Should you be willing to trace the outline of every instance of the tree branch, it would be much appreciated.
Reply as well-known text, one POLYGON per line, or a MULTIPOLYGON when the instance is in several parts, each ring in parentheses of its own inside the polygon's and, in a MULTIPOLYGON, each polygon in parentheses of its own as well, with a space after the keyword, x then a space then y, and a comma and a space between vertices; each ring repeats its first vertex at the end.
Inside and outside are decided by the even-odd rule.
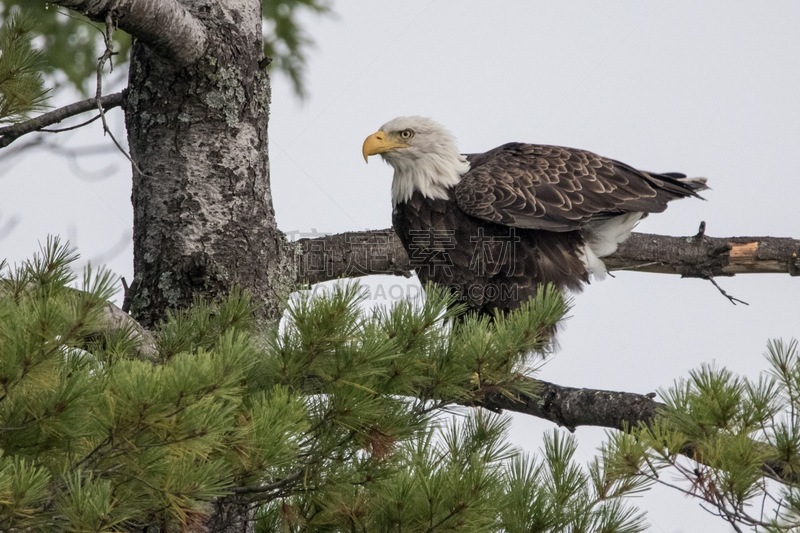
POLYGON ((633 233, 631 238, 621 244, 615 253, 603 259, 610 270, 624 270, 657 273, 677 274, 683 277, 696 277, 701 278, 759 273, 787 273, 791 276, 800 276, 800 240, 792 238, 765 237, 728 237, 716 238, 703 235, 688 237, 678 237, 633 233))
MULTIPOLYGON (((573 431, 579 426, 590 426, 621 430, 642 424, 649 425, 666 405, 654 400, 654 394, 647 395, 625 392, 566 387, 520 375, 521 380, 528 381, 526 389, 538 391, 533 395, 518 393, 513 397, 499 393, 488 394, 478 405, 494 411, 505 410, 528 415, 550 421, 573 431)), ((796 484, 800 478, 796 472, 779 460, 767 460, 762 466, 762 471, 769 477, 779 482, 796 484)), ((702 455, 693 444, 687 444, 679 453, 699 463, 703 463, 702 455)))
POLYGON ((520 393, 513 397, 498 393, 488 395, 480 405, 493 410, 506 410, 529 415, 553 422, 572 431, 579 426, 591 426, 622 430, 626 427, 636 426, 639 422, 647 423, 653 419, 664 405, 652 399, 654 395, 643 395, 635 393, 566 387, 527 377, 521 377, 536 394, 530 395, 520 393))
MULTIPOLYGON (((679 237, 634 233, 615 253, 602 259, 610 270, 619 270, 674 274, 684 277, 708 278, 748 273, 787 273, 792 276, 800 276, 800 240, 789 238, 763 237, 745 237, 713 238, 701 234, 690 237, 679 237)), ((295 247, 298 283, 315 283, 345 277, 355 277, 374 274, 410 275, 413 268, 403 247, 393 230, 389 229, 355 232, 296 240, 295 247)))
POLYGON ((97 98, 95 97, 67 105, 26 121, 0 128, 0 148, 4 148, 23 135, 38 131, 76 115, 93 110, 97 110, 99 105, 105 110, 121 106, 124 102, 126 97, 126 90, 97 98))
POLYGON ((95 21, 105 23, 109 12, 119 28, 129 33, 140 41, 149 45, 163 56, 180 64, 187 65, 195 61, 205 52, 207 37, 205 26, 195 17, 177 0, 51 0, 52 3, 78 11, 95 21))

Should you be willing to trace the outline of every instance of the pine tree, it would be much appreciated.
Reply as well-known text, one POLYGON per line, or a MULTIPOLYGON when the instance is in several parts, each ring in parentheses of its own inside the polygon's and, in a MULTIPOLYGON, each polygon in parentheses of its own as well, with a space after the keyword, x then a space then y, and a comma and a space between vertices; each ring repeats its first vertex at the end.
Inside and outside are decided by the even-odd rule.
POLYGON ((156 330, 157 360, 142 360, 129 330, 109 328, 104 320, 107 301, 113 296, 116 280, 108 271, 87 269, 80 280, 70 269, 78 254, 53 238, 29 262, 6 268, 0 283, 0 427, 0 527, 6 531, 62 530, 120 531, 157 525, 164 531, 193 530, 208 519, 213 499, 233 494, 245 499, 254 511, 258 530, 345 530, 528 531, 533 530, 640 531, 643 517, 619 499, 637 489, 635 482, 606 489, 607 475, 598 464, 588 471, 574 463, 574 439, 555 431, 547 438, 542 459, 526 456, 506 442, 509 417, 481 410, 457 410, 457 419, 444 416, 457 406, 476 402, 489 391, 513 394, 520 385, 519 376, 547 351, 547 333, 568 309, 559 293, 549 289, 522 311, 490 323, 483 319, 452 320, 461 310, 446 293, 430 287, 424 302, 407 302, 366 315, 360 310, 358 285, 342 285, 325 297, 298 296, 291 304, 283 326, 257 331, 251 300, 240 291, 219 302, 197 302, 192 308, 171 314, 156 330))
POLYGON ((800 494, 797 483, 800 470, 800 398, 800 357, 797 341, 769 341, 766 357, 770 369, 755 380, 735 375, 731 370, 706 365, 689 373, 689 378, 678 380, 674 386, 660 393, 667 403, 663 413, 653 424, 633 428, 631 432, 611 435, 604 456, 605 462, 622 479, 638 480, 647 484, 665 484, 703 501, 709 510, 735 527, 743 526, 770 531, 797 530, 800 526, 800 494), (665 474, 670 474, 675 481, 667 481, 665 474))

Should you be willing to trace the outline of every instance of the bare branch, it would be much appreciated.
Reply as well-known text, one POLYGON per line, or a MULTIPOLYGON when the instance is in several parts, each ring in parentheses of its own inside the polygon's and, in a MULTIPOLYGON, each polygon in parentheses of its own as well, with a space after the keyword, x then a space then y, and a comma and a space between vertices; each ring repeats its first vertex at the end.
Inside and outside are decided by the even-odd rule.
MULTIPOLYGON (((494 411, 505 410, 528 415, 547 420, 573 431, 580 426, 590 426, 621 430, 634 427, 640 424, 650 424, 659 414, 665 405, 654 400, 655 394, 640 395, 635 393, 567 387, 520 375, 520 379, 527 382, 524 388, 537 392, 531 395, 518 393, 513 397, 498 393, 488 394, 478 405, 494 411)), ((798 483, 798 474, 780 460, 769 460, 763 464, 762 471, 769 477, 782 483, 798 483)), ((681 449, 681 454, 699 463, 703 463, 702 454, 691 444, 681 449)))
POLYGON ((113 71, 113 63, 111 60, 115 53, 113 50, 113 33, 116 27, 112 11, 106 12, 106 25, 104 33, 103 31, 105 49, 102 55, 98 60, 96 72, 96 99, 98 102, 97 108, 102 122, 104 133, 109 136, 116 147, 130 162, 136 171, 142 174, 141 170, 137 164, 123 147, 113 134, 110 129, 107 122, 103 106, 99 103, 102 93, 102 76, 105 63, 108 62, 110 66, 110 71, 113 71))
POLYGON ((189 12, 178 0, 127 0, 122 2, 118 0, 51 0, 52 3, 78 11, 95 21, 105 23, 109 15, 114 19, 118 27, 157 50, 164 56, 181 64, 188 65, 198 59, 205 52, 207 37, 206 30, 202 23, 189 12))
POLYGON ((699 237, 677 237, 635 233, 613 254, 603 259, 609 269, 675 274, 685 277, 703 278, 741 274, 766 273, 788 274, 792 276, 800 276, 800 240, 792 238, 765 237, 710 237, 703 235, 699 237))
MULTIPOLYGON (((704 279, 748 273, 787 273, 792 276, 800 276, 800 240, 789 238, 763 237, 743 237, 715 238, 700 234, 690 237, 679 237, 634 233, 615 253, 602 259, 610 270, 636 271, 673 274, 704 279)), ((393 230, 389 229, 346 233, 310 239, 300 239, 295 243, 298 277, 298 283, 316 283, 342 277, 355 277, 374 274, 409 275, 413 268, 403 247, 393 230)))
POLYGON ((738 302, 744 305, 749 305, 749 303, 747 302, 732 296, 728 292, 721 288, 717 282, 711 277, 707 278, 718 290, 718 291, 734 305, 737 305, 738 302))
POLYGON ((101 106, 105 111, 123 105, 126 97, 126 90, 98 98, 94 97, 65 106, 17 124, 0 128, 0 148, 6 147, 18 138, 29 133, 35 132, 79 114, 97 109, 101 106))
POLYGON ((521 377, 537 393, 531 396, 520 393, 515 398, 502 394, 489 395, 480 405, 495 410, 506 410, 529 415, 553 422, 572 431, 579 426, 595 426, 613 429, 622 429, 651 421, 664 405, 652 399, 652 395, 644 395, 634 393, 566 387, 527 377, 521 377))
POLYGON ((388 229, 359 232, 351 232, 310 239, 301 239, 296 242, 295 257, 298 270, 298 282, 311 284, 343 277, 356 277, 374 274, 389 274, 410 276, 412 269, 409 259, 399 239, 391 228, 388 229))

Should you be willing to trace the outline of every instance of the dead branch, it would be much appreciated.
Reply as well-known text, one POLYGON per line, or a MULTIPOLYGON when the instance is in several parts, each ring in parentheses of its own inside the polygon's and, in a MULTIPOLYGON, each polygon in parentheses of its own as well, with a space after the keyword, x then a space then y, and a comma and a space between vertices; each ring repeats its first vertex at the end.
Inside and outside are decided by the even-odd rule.
MULTIPOLYGON (((525 389, 538 391, 533 395, 518 393, 512 398, 505 394, 496 393, 486 396, 479 405, 494 411, 505 410, 528 415, 547 420, 573 431, 580 426, 590 426, 621 430, 635 427, 640 424, 650 424, 659 414, 665 405, 654 400, 655 394, 640 394, 625 392, 567 387, 520 375, 521 380, 528 382, 525 389)), ((779 460, 768 460, 762 467, 763 472, 769 477, 779 482, 796 484, 799 480, 797 473, 779 460)), ((699 463, 703 463, 702 454, 690 443, 681 450, 681 454, 699 463)))
POLYGON ((116 93, 106 95, 99 98, 95 97, 67 105, 26 121, 0 128, 0 148, 4 148, 20 137, 29 133, 40 131, 47 127, 79 114, 99 109, 108 110, 123 105, 126 97, 126 90, 116 93))
POLYGON ((621 430, 627 427, 634 427, 640 422, 646 423, 652 420, 664 405, 652 399, 652 395, 644 395, 634 393, 566 387, 527 377, 519 377, 527 382, 537 394, 531 396, 520 393, 513 397, 502 394, 494 394, 487 397, 480 405, 487 408, 507 410, 537 417, 549 421, 573 431, 580 426, 595 426, 621 430))
MULTIPOLYGON (((791 238, 765 237, 710 237, 703 235, 680 237, 634 233, 615 253, 603 259, 610 270, 674 274, 686 277, 709 279, 714 277, 758 273, 781 273, 796 276, 800 275, 800 240, 791 238)), ((294 243, 298 283, 315 283, 345 277, 356 277, 375 274, 410 275, 413 270, 406 252, 393 230, 389 229, 346 233, 298 240, 294 243)))

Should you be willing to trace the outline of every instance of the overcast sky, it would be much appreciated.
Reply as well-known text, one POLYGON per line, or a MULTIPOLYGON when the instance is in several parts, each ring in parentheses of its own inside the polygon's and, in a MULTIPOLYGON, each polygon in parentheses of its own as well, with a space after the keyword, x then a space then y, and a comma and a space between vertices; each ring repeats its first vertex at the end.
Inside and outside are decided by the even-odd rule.
MULTIPOLYGON (((440 121, 456 135, 464 152, 481 152, 511 140, 585 148, 647 170, 680 172, 709 178, 708 201, 683 200, 640 224, 638 231, 692 236, 703 219, 711 236, 771 235, 800 237, 800 174, 796 167, 800 141, 800 2, 652 1, 493 2, 429 0, 334 3, 336 18, 307 18, 306 28, 317 44, 308 56, 308 100, 299 103, 285 79, 274 79, 270 132, 272 183, 278 223, 284 231, 306 233, 387 228, 390 224, 390 168, 375 157, 365 166, 360 151, 363 138, 397 115, 422 114, 440 121)), ((768 338, 800 336, 800 280, 784 275, 753 275, 717 280, 724 289, 751 305, 732 306, 709 282, 654 274, 621 273, 580 293, 560 338, 560 352, 541 370, 541 378, 564 385, 647 393, 666 386, 706 362, 754 377, 767 366, 762 356, 768 338)), ((130 172, 126 159, 115 154, 74 159, 37 153, 5 162, 0 171, 0 256, 14 261, 27 257, 48 234, 61 234, 77 244, 85 258, 107 263, 119 274, 132 279, 130 172)), ((696 502, 665 490, 641 499, 654 532, 730 531, 721 521, 700 510, 696 502)), ((517 444, 534 450, 551 424, 517 416, 512 435, 517 444)), ((385 277, 371 283, 377 303, 386 303, 381 294, 415 294, 414 280, 385 277)), ((72 145, 109 143, 94 129, 61 137, 72 145)), ((580 429, 582 459, 589 460, 603 432, 580 429)), ((120 111, 114 111, 121 134, 120 111)))

